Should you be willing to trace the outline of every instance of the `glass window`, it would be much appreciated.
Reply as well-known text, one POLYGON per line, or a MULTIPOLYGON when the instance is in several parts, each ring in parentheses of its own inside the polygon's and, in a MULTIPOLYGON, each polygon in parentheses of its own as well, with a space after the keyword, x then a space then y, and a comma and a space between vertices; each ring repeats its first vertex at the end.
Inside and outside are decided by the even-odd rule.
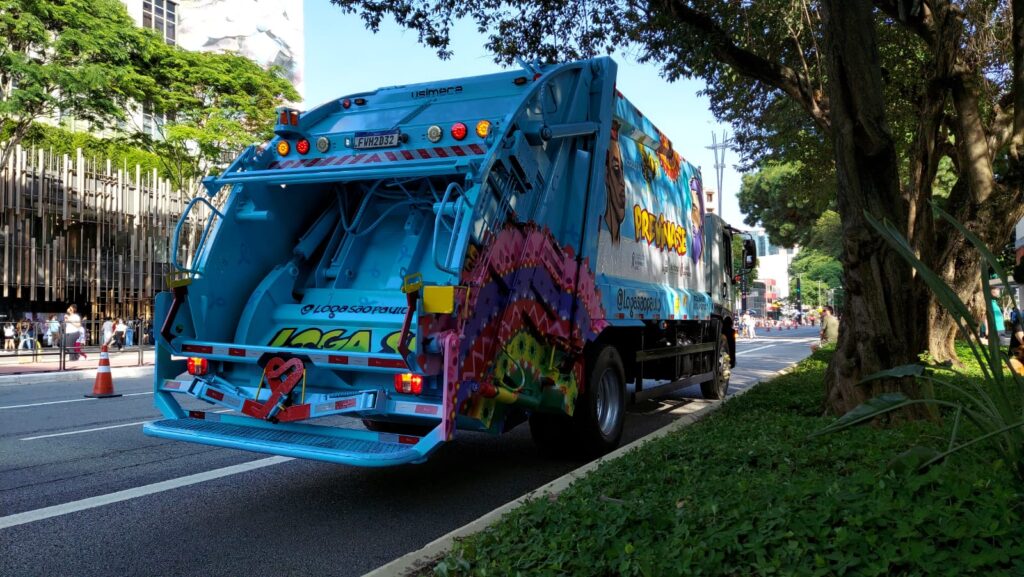
POLYGON ((176 4, 170 0, 145 0, 143 3, 143 16, 142 23, 143 27, 155 30, 163 36, 166 42, 173 45, 176 44, 176 4))

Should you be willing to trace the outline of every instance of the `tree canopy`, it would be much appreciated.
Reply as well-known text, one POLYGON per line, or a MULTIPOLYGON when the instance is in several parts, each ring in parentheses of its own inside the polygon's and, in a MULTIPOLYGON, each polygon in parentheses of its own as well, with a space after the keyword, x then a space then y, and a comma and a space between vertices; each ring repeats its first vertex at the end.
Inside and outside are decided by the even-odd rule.
MULTIPOLYGON (((33 123, 43 118, 70 115, 83 120, 100 123, 124 120, 130 101, 142 98, 151 84, 137 66, 138 48, 142 40, 142 34, 118 0, 0 0, 0 123, 10 125, 11 145, 19 143, 33 123)), ((0 155, 0 167, 4 164, 11 150, 9 145, 0 155)))
POLYGON ((265 70, 247 58, 235 54, 194 52, 170 45, 152 31, 137 27, 119 0, 0 0, 0 123, 8 143, 0 155, 1 167, 13 148, 29 134, 33 123, 44 119, 57 120, 67 116, 105 128, 116 128, 136 144, 158 156, 164 173, 180 190, 195 192, 199 178, 217 167, 247 144, 270 137, 276 106, 299 96, 278 69, 265 70), (154 132, 141 124, 137 111, 144 105, 161 119, 154 132))
POLYGON ((487 46, 501 63, 521 56, 555 60, 585 57, 615 50, 636 54, 641 61, 657 63, 668 80, 690 76, 705 80, 715 116, 733 123, 743 158, 752 166, 765 160, 800 161, 815 172, 835 171, 837 210, 842 223, 845 307, 853 322, 844 322, 829 382, 831 408, 842 413, 861 403, 873 388, 899 387, 914 395, 914 384, 907 380, 861 387, 856 384, 867 373, 914 361, 928 341, 925 319, 929 298, 908 267, 867 225, 865 214, 896 223, 928 263, 960 262, 962 266, 941 269, 957 291, 973 290, 978 264, 962 241, 932 218, 930 207, 939 166, 948 158, 957 175, 945 205, 990 243, 1006 237, 1012 223, 1024 215, 1022 196, 1024 141, 1024 0, 767 0, 749 2, 710 0, 594 1, 554 3, 543 0, 379 0, 331 0, 348 13, 358 13, 373 31, 389 15, 446 57, 450 29, 458 19, 470 19, 489 36, 487 46), (1008 167, 999 181, 994 177, 1000 166, 1008 167))
POLYGON ((300 97, 279 68, 264 69, 246 57, 229 53, 192 52, 164 45, 155 47, 148 56, 147 71, 161 89, 151 94, 149 101, 155 114, 163 116, 167 121, 156 124, 156 134, 147 133, 136 125, 134 139, 145 148, 159 155, 171 180, 181 190, 196 191, 201 177, 216 170, 224 163, 226 154, 237 153, 247 145, 268 140, 272 135, 276 107, 286 101, 294 101, 300 97))
POLYGON ((746 215, 744 222, 752 226, 763 225, 773 244, 786 247, 805 245, 809 242, 814 225, 825 210, 834 203, 835 194, 834 175, 831 181, 821 182, 820 171, 809 170, 802 162, 779 163, 768 162, 755 172, 743 175, 738 198, 741 211, 746 215))

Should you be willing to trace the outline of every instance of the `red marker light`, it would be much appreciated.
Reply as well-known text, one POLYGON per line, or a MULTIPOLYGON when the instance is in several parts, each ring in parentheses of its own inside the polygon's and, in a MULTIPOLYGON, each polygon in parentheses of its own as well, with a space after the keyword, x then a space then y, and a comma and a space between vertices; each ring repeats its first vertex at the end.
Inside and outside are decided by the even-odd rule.
POLYGON ((292 111, 290 112, 290 116, 291 124, 294 126, 298 126, 299 122, 299 115, 298 111, 292 111))
POLYGON ((287 124, 289 123, 288 118, 288 113, 286 110, 282 110, 280 114, 279 124, 287 124))
POLYGON ((462 140, 466 137, 467 133, 467 129, 466 125, 460 122, 454 123, 451 128, 451 135, 457 140, 462 140))
POLYGON ((189 357, 187 361, 187 370, 189 374, 196 376, 201 376, 206 374, 208 370, 208 360, 200 357, 189 357))
POLYGON ((351 104, 351 100, 346 98, 347 99, 343 99, 341 103, 343 108, 346 109, 350 108, 351 104))
POLYGON ((308 153, 310 149, 310 142, 306 139, 300 139, 296 144, 295 148, 298 153, 304 155, 308 153))
POLYGON ((422 376, 410 373, 394 374, 394 385, 397 392, 401 393, 418 395, 422 393, 422 376))

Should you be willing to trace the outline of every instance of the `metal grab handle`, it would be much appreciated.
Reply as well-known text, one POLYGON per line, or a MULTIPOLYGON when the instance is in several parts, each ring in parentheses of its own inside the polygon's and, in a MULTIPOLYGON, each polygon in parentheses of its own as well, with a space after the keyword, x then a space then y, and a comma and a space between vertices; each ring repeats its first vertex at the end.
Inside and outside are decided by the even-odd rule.
POLYGON ((471 208, 471 206, 461 186, 458 182, 453 182, 448 185, 443 196, 435 217, 435 221, 434 232, 432 242, 432 254, 435 266, 440 270, 452 274, 458 274, 458 271, 449 269, 447 265, 450 260, 456 238, 458 225, 461 225, 463 209, 461 205, 456 208, 456 214, 452 227, 444 226, 450 230, 452 234, 446 254, 445 261, 443 264, 438 261, 437 250, 437 240, 445 211, 445 207, 448 202, 452 192, 457 189, 461 195, 460 200, 471 208))
MULTIPOLYGON (((212 213, 210 219, 215 215, 223 219, 224 215, 209 201, 205 198, 200 196, 196 196, 189 202, 178 221, 172 238, 171 255, 171 263, 177 269, 184 272, 193 272, 192 270, 181 265, 178 258, 180 233, 183 225, 188 218, 190 211, 197 202, 203 202, 211 209, 212 213)), ((203 233, 197 246, 197 250, 203 246, 205 242, 210 229, 209 222, 205 225, 203 233)))

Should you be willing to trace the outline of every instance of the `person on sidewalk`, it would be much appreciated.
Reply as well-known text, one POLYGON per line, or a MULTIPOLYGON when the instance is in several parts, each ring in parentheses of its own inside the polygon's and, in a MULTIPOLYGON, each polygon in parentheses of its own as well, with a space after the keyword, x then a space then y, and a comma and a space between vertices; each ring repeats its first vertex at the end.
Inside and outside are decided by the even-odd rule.
POLYGON ((127 328, 127 326, 123 320, 124 319, 118 318, 114 326, 114 343, 117 347, 119 352, 123 350, 125 343, 125 339, 127 328))
POLYGON ((4 346, 4 351, 15 351, 15 329, 13 323, 7 322, 4 326, 3 330, 4 346))
POLYGON ((84 335, 82 330, 81 319, 77 312, 77 306, 71 303, 66 311, 65 322, 64 347, 69 350, 69 360, 74 361, 78 360, 81 349, 81 344, 79 344, 79 338, 84 335))
POLYGON ((107 345, 109 346, 113 338, 114 326, 113 320, 109 317, 103 322, 101 329, 101 345, 107 345))
POLYGON ((48 347, 53 347, 58 346, 58 341, 60 333, 60 325, 55 314, 51 314, 47 322, 46 337, 48 347))
POLYGON ((34 342, 34 333, 32 323, 26 319, 27 320, 22 320, 19 326, 19 343, 18 348, 19 352, 22 350, 27 350, 31 351, 35 349, 34 342))
POLYGON ((831 305, 825 305, 823 308, 821 318, 820 343, 812 346, 813 351, 823 346, 837 343, 838 339, 839 325, 839 321, 834 315, 834 311, 831 305))

